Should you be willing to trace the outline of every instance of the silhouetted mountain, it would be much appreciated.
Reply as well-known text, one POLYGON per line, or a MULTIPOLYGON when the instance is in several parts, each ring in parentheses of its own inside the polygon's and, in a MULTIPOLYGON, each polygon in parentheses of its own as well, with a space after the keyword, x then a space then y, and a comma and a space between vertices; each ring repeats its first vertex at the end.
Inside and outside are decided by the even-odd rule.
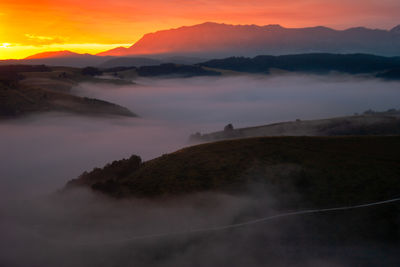
POLYGON ((87 54, 82 54, 76 53, 69 51, 53 51, 51 52, 47 52, 36 54, 20 60, 0 60, 0 65, 24 64, 29 65, 40 65, 42 64, 52 66, 82 67, 91 66, 96 66, 105 62, 112 57, 103 57, 87 54))
POLYGON ((207 22, 199 25, 181 27, 176 29, 165 30, 146 34, 137 42, 129 48, 120 47, 97 54, 100 55, 122 56, 131 55, 160 54, 193 55, 205 57, 244 56, 254 56, 262 54, 278 55, 304 53, 366 53, 390 56, 400 56, 400 37, 397 27, 390 31, 386 30, 370 29, 361 27, 344 30, 336 30, 321 26, 306 28, 285 28, 279 25, 258 26, 254 25, 234 25, 220 24, 207 22))
POLYGON ((139 55, 141 54, 136 54, 130 53, 128 48, 122 47, 118 47, 102 52, 101 52, 96 55, 101 56, 124 56, 135 55, 139 55))
POLYGON ((239 57, 234 57, 223 59, 218 59, 198 64, 198 65, 217 69, 221 69, 253 73, 268 73, 271 68, 279 69, 296 72, 325 73, 333 71, 355 74, 360 73, 368 73, 382 71, 400 67, 400 57, 386 57, 363 54, 300 54, 298 55, 272 56, 258 56, 253 58, 239 57))
POLYGON ((29 56, 23 59, 35 59, 52 58, 71 57, 76 57, 91 56, 88 54, 82 54, 76 53, 66 50, 62 51, 52 51, 40 53, 29 56))
POLYGON ((391 30, 391 32, 396 34, 400 34, 400 25, 399 25, 395 27, 391 30))

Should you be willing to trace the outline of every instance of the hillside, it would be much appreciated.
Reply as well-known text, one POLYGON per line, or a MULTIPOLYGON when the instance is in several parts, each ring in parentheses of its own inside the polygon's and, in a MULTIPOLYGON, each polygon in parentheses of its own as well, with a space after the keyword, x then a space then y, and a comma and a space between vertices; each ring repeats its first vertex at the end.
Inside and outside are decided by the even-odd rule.
MULTIPOLYGON (((181 64, 190 65, 206 61, 205 59, 200 58, 179 56, 171 57, 164 57, 157 56, 153 57, 112 57, 108 60, 98 66, 98 67, 103 68, 126 67, 136 67, 156 65, 162 64, 169 63, 181 64)), ((106 57, 109 58, 111 57, 106 57)))
POLYGON ((226 127, 221 131, 203 134, 199 133, 191 135, 190 140, 196 142, 206 142, 222 140, 252 137, 273 136, 331 136, 366 135, 400 135, 400 111, 395 109, 384 112, 378 112, 368 111, 361 115, 315 120, 299 120, 287 122, 283 122, 266 125, 234 129, 233 127, 226 127))
MULTIPOLYGON (((400 196, 400 164, 398 153, 400 146, 400 136, 393 137, 276 137, 243 139, 204 144, 183 149, 143 163, 137 155, 127 159, 113 162, 102 169, 96 168, 92 171, 83 173, 79 178, 69 182, 67 186, 69 190, 78 186, 88 187, 95 191, 119 198, 135 197, 148 198, 161 197, 162 201, 199 192, 222 192, 243 195, 264 194, 276 200, 277 210, 293 210, 345 206, 384 200, 400 196)), ((399 204, 393 204, 382 207, 371 208, 321 215, 308 219, 307 223, 318 241, 343 244, 368 240, 390 242, 400 242, 399 204)))
POLYGON ((253 182, 271 183, 282 186, 291 184, 304 193, 309 192, 303 196, 315 206, 342 204, 350 199, 356 201, 364 201, 380 199, 393 196, 400 193, 400 183, 398 183, 400 167, 397 155, 400 148, 400 137, 269 137, 231 140, 194 146, 142 163, 139 157, 133 155, 129 160, 116 161, 102 169, 95 168, 92 172, 82 174, 78 179, 71 181, 68 185, 84 185, 113 196, 121 197, 136 196, 144 197, 193 193, 206 190, 241 191, 246 183, 253 182), (334 194, 340 191, 340 196, 334 194), (354 195, 355 189, 358 195, 354 195))
POLYGON ((164 63, 157 65, 147 65, 139 67, 129 66, 131 67, 117 67, 107 68, 102 70, 104 74, 108 76, 117 78, 123 81, 128 81, 133 80, 139 77, 144 77, 148 78, 152 77, 163 78, 186 78, 204 76, 218 76, 223 74, 219 71, 213 70, 200 66, 196 65, 188 65, 169 63, 164 63))
POLYGON ((390 56, 400 56, 400 36, 397 29, 389 30, 383 30, 369 29, 362 27, 338 30, 320 26, 305 28, 286 28, 279 25, 268 25, 264 26, 250 25, 233 25, 208 22, 201 24, 160 31, 146 34, 138 41, 129 48, 120 47, 97 54, 103 56, 118 56, 160 54, 183 55, 193 55, 211 58, 217 58, 229 56, 254 56, 262 54, 275 55, 305 53, 366 53, 390 56))
POLYGON ((70 93, 70 89, 82 81, 98 81, 90 76, 82 75, 80 69, 67 68, 63 67, 56 68, 52 68, 41 65, 37 66, 23 65, 16 65, 12 66, 0 66, 0 118, 12 118, 23 115, 40 112, 66 112, 84 115, 99 115, 103 116, 107 115, 130 116, 137 116, 127 109, 118 105, 101 100, 73 95, 70 93))
POLYGON ((253 58, 239 57, 234 57, 222 59, 217 59, 198 64, 204 67, 242 72, 255 73, 269 73, 270 69, 279 69, 294 72, 302 72, 323 74, 334 71, 352 74, 369 73, 379 72, 393 69, 400 68, 400 57, 386 57, 363 54, 324 54, 314 53, 312 54, 286 55, 280 56, 258 56, 253 58))
POLYGON ((133 78, 137 76, 151 77, 154 76, 167 76, 184 77, 212 75, 220 75, 224 74, 237 75, 241 73, 260 74, 269 74, 308 73, 322 75, 328 74, 336 72, 354 75, 363 74, 365 77, 387 79, 396 79, 398 71, 400 67, 400 57, 385 57, 363 54, 301 54, 297 55, 273 56, 258 56, 254 58, 236 57, 221 59, 216 59, 191 65, 164 63, 156 65, 149 64, 153 61, 141 61, 145 65, 138 67, 135 66, 135 58, 124 58, 127 60, 121 60, 117 59, 109 61, 112 65, 122 65, 108 68, 103 67, 103 71, 115 76, 133 78), (128 63, 133 65, 127 67, 128 63))
POLYGON ((387 80, 400 80, 400 68, 396 68, 378 74, 377 77, 380 78, 387 80))

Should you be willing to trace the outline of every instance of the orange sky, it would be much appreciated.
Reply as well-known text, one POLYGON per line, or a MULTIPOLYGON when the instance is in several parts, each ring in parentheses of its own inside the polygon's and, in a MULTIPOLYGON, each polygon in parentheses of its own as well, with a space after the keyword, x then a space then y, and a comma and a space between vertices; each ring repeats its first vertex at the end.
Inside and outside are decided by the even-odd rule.
POLYGON ((234 24, 280 24, 287 27, 298 27, 322 25, 340 29, 356 26, 365 26, 375 28, 390 28, 400 24, 400 0, 245 0, 94 0, 0 0, 0 59, 15 58, 23 58, 32 54, 45 51, 68 50, 79 52, 97 53, 120 45, 128 46, 136 41, 144 34, 148 32, 210 21, 234 24))

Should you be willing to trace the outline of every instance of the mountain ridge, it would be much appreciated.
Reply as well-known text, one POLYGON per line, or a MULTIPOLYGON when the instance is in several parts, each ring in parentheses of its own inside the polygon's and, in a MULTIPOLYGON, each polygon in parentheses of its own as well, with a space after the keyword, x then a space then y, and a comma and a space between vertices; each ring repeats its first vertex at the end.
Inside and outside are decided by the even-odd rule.
POLYGON ((35 54, 32 55, 25 58, 23 59, 37 59, 50 58, 54 58, 59 57, 57 58, 64 57, 81 57, 94 56, 87 53, 83 54, 73 52, 69 50, 62 50, 58 51, 48 51, 35 54))
POLYGON ((398 34, 400 34, 400 24, 396 26, 390 30, 392 32, 398 34))
POLYGON ((337 30, 323 26, 300 28, 287 28, 277 24, 273 24, 261 26, 255 25, 238 25, 210 22, 189 26, 184 26, 145 34, 141 39, 128 48, 119 47, 96 54, 102 56, 108 55, 119 56, 153 54, 190 54, 216 56, 236 55, 251 56, 268 53, 274 55, 292 53, 321 52, 360 53, 368 53, 394 56, 400 54, 398 47, 400 40, 396 30, 369 29, 364 27, 355 27, 342 30, 337 30))
POLYGON ((262 54, 280 55, 287 54, 314 53, 365 53, 389 56, 400 56, 400 24, 388 30, 380 29, 372 29, 364 27, 355 27, 339 30, 324 26, 316 26, 300 28, 290 28, 277 24, 262 25, 248 24, 239 25, 211 22, 206 22, 199 24, 161 30, 144 34, 142 38, 129 47, 118 47, 92 55, 87 53, 81 54, 67 50, 43 52, 28 56, 23 60, 52 60, 56 58, 68 58, 72 60, 76 58, 87 59, 99 58, 94 61, 100 65, 106 56, 115 56, 172 55, 187 55, 192 54, 203 57, 212 58, 231 56, 254 56, 262 54), (350 42, 347 46, 340 44, 339 40, 350 42), (219 37, 213 39, 213 35, 219 37), (265 49, 261 48, 265 43, 265 49), (294 44, 291 48, 290 43, 294 44))

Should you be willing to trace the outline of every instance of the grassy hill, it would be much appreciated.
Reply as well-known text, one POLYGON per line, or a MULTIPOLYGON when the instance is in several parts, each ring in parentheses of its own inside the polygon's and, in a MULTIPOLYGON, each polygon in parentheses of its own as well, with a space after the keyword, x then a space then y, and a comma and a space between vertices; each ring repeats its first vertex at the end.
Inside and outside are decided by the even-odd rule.
POLYGON ((361 135, 400 135, 400 110, 391 109, 384 112, 367 111, 360 115, 349 116, 315 120, 299 120, 286 122, 282 122, 265 125, 241 128, 226 127, 223 131, 202 134, 197 133, 190 136, 190 140, 196 142, 206 142, 242 138, 269 136, 338 136, 361 135))
MULTIPOLYGON (((97 168, 68 183, 67 189, 84 186, 113 197, 122 198, 132 197, 153 198, 166 200, 170 197, 177 197, 199 192, 222 192, 241 195, 252 194, 255 188, 277 200, 277 209, 282 211, 315 208, 323 208, 352 205, 384 200, 400 196, 400 136, 379 137, 270 137, 241 139, 204 144, 183 149, 146 162, 141 162, 140 157, 136 156, 109 164, 102 169, 97 168)), ((315 238, 321 238, 328 242, 357 242, 361 241, 400 242, 400 205, 395 203, 389 205, 320 215, 304 218, 308 227, 316 233, 315 238)))
MULTIPOLYGON (((81 69, 62 67, 49 67, 41 65, 37 66, 23 65, 15 65, 11 66, 0 66, 0 118, 7 118, 39 112, 55 111, 89 115, 108 115, 131 116, 137 116, 127 109, 118 105, 101 100, 73 95, 69 92, 72 87, 83 81, 87 81, 98 82, 99 79, 83 75, 81 69)), ((101 79, 100 82, 106 82, 101 79)))
POLYGON ((240 192, 245 184, 251 182, 271 183, 281 186, 290 186, 302 193, 310 204, 317 206, 346 204, 350 201, 355 203, 365 201, 380 200, 400 194, 400 160, 397 155, 400 148, 400 136, 391 137, 272 137, 241 139, 204 144, 186 148, 143 163, 136 155, 126 160, 116 161, 102 169, 96 169, 89 173, 85 173, 75 180, 71 181, 69 185, 86 185, 110 195, 120 197, 139 196, 144 197, 183 194, 210 190, 240 192))

